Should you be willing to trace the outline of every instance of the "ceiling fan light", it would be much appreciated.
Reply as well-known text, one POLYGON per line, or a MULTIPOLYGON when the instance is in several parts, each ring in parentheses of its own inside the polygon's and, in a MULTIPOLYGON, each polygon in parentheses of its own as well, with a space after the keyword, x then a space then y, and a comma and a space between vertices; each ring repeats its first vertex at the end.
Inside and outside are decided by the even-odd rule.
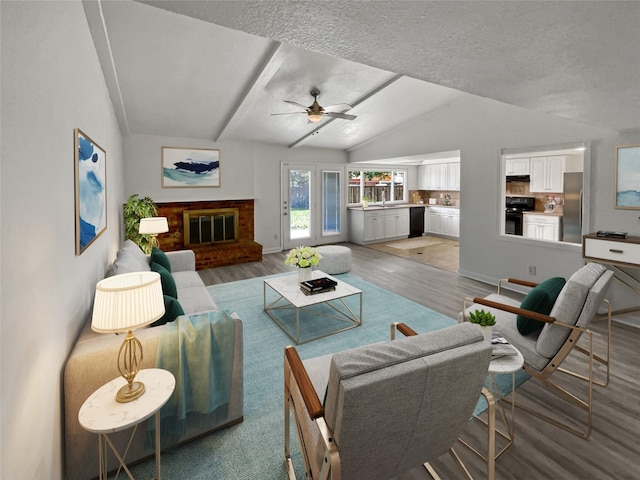
POLYGON ((316 123, 322 120, 322 115, 320 114, 309 114, 308 116, 308 120, 313 123, 316 123))

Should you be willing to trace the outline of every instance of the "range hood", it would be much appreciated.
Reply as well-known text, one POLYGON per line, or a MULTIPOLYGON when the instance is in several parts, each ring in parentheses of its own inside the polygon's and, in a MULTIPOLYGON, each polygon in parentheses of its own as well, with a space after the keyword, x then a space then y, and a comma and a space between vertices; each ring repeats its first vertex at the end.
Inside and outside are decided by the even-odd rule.
POLYGON ((530 182, 530 176, 528 175, 507 175, 506 177, 506 181, 509 182, 530 182))

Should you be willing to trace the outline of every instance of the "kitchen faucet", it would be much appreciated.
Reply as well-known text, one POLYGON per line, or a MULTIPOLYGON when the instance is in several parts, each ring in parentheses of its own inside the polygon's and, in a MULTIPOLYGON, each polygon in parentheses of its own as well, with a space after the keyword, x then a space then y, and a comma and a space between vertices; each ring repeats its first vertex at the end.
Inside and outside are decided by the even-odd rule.
POLYGON ((385 207, 385 199, 386 195, 385 194, 385 190, 382 190, 382 207, 385 207))

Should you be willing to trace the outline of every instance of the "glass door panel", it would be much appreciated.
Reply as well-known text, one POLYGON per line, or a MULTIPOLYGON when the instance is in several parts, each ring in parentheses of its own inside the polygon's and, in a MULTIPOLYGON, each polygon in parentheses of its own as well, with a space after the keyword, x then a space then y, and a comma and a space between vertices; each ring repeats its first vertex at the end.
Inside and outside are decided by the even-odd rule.
POLYGON ((342 185, 345 171, 334 166, 283 164, 282 172, 283 224, 283 248, 287 249, 307 245, 317 245, 342 241, 346 240, 345 230, 342 225, 346 210, 344 198, 346 194, 346 185, 342 185))

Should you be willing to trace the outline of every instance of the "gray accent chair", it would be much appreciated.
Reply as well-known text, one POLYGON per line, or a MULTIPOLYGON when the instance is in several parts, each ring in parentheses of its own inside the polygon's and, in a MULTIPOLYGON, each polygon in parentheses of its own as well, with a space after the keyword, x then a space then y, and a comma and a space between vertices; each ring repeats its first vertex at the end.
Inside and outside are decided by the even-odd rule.
POLYGON ((496 329, 521 352, 524 358, 524 370, 556 394, 587 414, 584 423, 572 413, 568 416, 559 414, 563 409, 548 405, 543 408, 530 408, 518 403, 517 407, 573 434, 586 439, 590 437, 592 429, 593 385, 608 386, 610 370, 611 304, 605 297, 614 273, 599 263, 588 263, 570 277, 558 296, 548 316, 520 308, 520 301, 502 294, 501 288, 534 288, 536 283, 511 278, 500 280, 497 293, 483 298, 464 298, 460 321, 467 321, 469 312, 479 308, 486 308, 496 316, 496 329), (606 319, 607 325, 604 357, 594 353, 594 334, 589 328, 590 322, 597 317, 606 319), (546 323, 539 334, 521 335, 517 328, 516 321, 517 314, 546 323), (578 352, 586 356, 586 361, 573 362, 573 369, 562 366, 571 352, 578 352), (558 382, 560 373, 586 382, 586 388, 581 389, 566 381, 558 382), (604 366, 603 379, 594 379, 594 361, 604 366), (599 316, 598 311, 603 306, 607 311, 599 316), (541 412, 545 409, 550 409, 549 415, 541 412), (579 345, 582 335, 586 336, 579 345))
MULTIPOLYGON (((467 323, 390 342, 382 342, 333 354, 301 361, 294 347, 286 346, 284 360, 285 388, 285 456, 290 480, 297 478, 290 454, 290 427, 292 414, 296 426, 308 479, 377 480, 439 478, 429 463, 448 451, 462 468, 466 478, 472 478, 452 447, 472 413, 483 389, 492 351, 477 329, 467 323)), ((490 433, 489 478, 493 478, 493 437, 490 433)), ((485 390, 490 409, 496 408, 493 399, 485 390)))

